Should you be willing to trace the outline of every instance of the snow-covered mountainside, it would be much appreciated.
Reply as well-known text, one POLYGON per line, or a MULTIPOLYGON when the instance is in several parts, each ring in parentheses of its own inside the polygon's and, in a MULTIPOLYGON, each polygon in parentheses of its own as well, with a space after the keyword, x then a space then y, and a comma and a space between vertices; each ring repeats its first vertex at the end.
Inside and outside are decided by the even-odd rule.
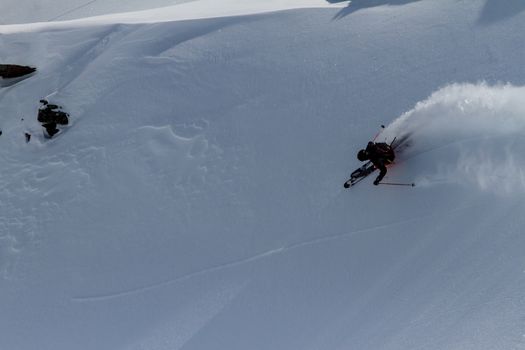
POLYGON ((42 0, 38 1, 30 0, 4 0, 0 6, 2 13, 0 17, 0 24, 15 24, 26 23, 26 26, 14 26, 18 31, 35 27, 28 23, 41 22, 48 22, 52 26, 57 26, 56 21, 64 22, 69 20, 84 19, 76 22, 76 26, 87 22, 91 24, 134 22, 159 22, 164 21, 242 15, 299 8, 311 8, 342 7, 346 1, 304 0, 223 0, 219 1, 213 0, 150 0, 146 1, 132 0, 94 0, 90 1, 82 0, 42 0))
POLYGON ((16 3, 33 13, 0 11, 0 32, 0 62, 37 66, 36 75, 0 90, 0 283, 0 349, 40 350, 306 349, 525 349, 525 258, 524 254, 525 130, 525 3, 514 0, 472 0, 238 1, 155 1, 145 13, 145 2, 123 1, 63 2, 52 11, 41 2, 25 0, 16 3), (391 182, 416 182, 416 187, 372 186, 373 176, 347 191, 341 185, 359 164, 354 154, 376 134, 381 124, 388 126, 377 139, 388 141, 409 133, 410 139, 386 177, 391 182), (62 106, 71 116, 71 124, 51 140, 45 138, 36 115, 42 97, 62 106), (34 24, 56 19, 69 21, 34 24), (33 135, 26 144, 24 133, 33 135))

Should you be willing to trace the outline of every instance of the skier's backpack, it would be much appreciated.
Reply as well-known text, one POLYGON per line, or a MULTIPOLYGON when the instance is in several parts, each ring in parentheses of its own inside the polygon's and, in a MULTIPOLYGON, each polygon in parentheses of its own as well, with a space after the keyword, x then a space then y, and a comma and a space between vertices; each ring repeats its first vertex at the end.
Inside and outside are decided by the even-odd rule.
POLYGON ((391 162, 395 159, 395 155, 392 147, 389 145, 385 143, 374 143, 370 142, 367 148, 368 150, 370 147, 370 150, 373 155, 372 157, 375 159, 379 158, 380 159, 389 160, 387 161, 391 162))

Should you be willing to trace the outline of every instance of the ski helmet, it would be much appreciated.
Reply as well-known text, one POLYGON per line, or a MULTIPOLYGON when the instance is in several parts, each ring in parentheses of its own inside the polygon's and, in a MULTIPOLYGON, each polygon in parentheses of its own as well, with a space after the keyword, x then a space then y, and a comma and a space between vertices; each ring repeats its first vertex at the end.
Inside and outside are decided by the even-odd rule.
POLYGON ((364 161, 369 159, 366 150, 362 149, 358 152, 357 157, 359 161, 364 161))

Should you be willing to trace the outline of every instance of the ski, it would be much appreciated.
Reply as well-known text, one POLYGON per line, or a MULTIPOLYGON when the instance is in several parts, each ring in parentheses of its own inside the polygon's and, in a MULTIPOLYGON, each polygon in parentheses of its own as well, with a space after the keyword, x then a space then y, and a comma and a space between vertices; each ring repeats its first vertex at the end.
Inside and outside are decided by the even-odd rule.
POLYGON ((352 173, 349 180, 347 180, 344 184, 344 188, 348 188, 354 185, 362 180, 370 174, 375 170, 375 166, 369 161, 363 165, 352 173))

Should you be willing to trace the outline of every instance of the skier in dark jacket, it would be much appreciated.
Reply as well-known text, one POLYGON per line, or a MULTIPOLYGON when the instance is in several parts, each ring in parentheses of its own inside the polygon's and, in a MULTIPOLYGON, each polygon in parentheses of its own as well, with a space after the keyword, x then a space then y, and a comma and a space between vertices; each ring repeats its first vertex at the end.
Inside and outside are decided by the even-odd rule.
POLYGON ((362 149, 358 152, 357 157, 360 161, 365 161, 369 160, 375 167, 380 170, 380 173, 375 180, 373 184, 377 186, 387 173, 386 165, 390 164, 394 161, 395 157, 394 151, 391 146, 385 143, 379 143, 369 142, 366 149, 362 149))

